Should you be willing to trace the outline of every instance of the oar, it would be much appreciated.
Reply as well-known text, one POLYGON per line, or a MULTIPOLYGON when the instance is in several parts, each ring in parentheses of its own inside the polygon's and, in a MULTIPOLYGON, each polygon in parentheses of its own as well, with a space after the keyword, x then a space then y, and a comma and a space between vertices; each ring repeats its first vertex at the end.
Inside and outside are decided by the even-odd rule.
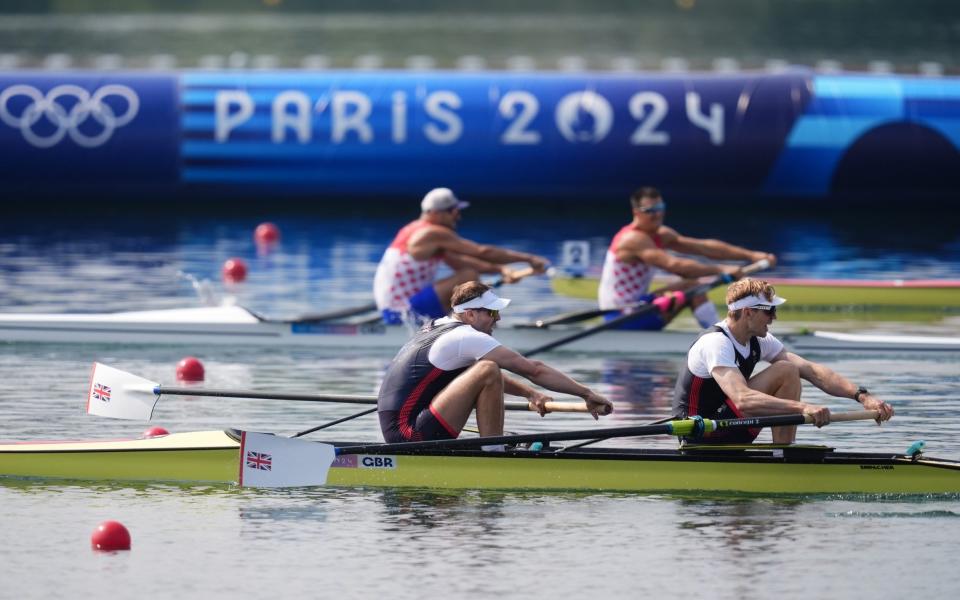
MULTIPOLYGON (((651 303, 640 307, 634 311, 584 330, 563 337, 523 353, 527 357, 544 352, 608 329, 614 328, 634 320, 646 314, 659 310, 656 304, 651 303)), ((729 275, 722 275, 690 289, 684 296, 692 297, 706 292, 715 287, 731 281, 729 275)), ((743 274, 747 275, 769 267, 769 261, 764 259, 746 266, 742 270, 743 274)))
MULTIPOLYGON (((763 417, 755 417, 725 420, 695 419, 683 419, 670 421, 663 424, 581 430, 565 432, 495 436, 387 444, 370 444, 339 447, 336 454, 374 453, 463 448, 477 448, 488 445, 517 444, 536 442, 570 441, 597 438, 604 439, 658 435, 694 436, 702 423, 703 433, 740 428, 757 428, 809 424, 813 423, 812 416, 801 414, 791 414, 763 417)), ((879 414, 877 410, 831 413, 830 422, 838 422, 860 420, 875 420, 879 414)))
MULTIPOLYGON (((110 366, 94 362, 88 394, 87 413, 95 415, 122 419, 141 420, 150 420, 155 406, 161 395, 172 396, 221 397, 293 401, 375 405, 378 397, 372 396, 328 394, 301 394, 266 392, 250 390, 168 387, 110 366)), ((589 412, 585 402, 547 402, 546 407, 547 412, 589 412)), ((507 402, 504 407, 508 410, 534 411, 536 407, 524 402, 507 402)))
MULTIPOLYGON (((537 320, 531 324, 521 325, 523 327, 547 328, 553 325, 563 325, 580 322, 597 317, 629 310, 633 311, 641 307, 649 305, 649 302, 642 302, 623 307, 610 309, 599 309, 599 308, 563 313, 555 316, 537 320)), ((665 286, 649 292, 656 297, 665 292, 674 290, 669 286, 665 286)), ((687 290, 678 290, 686 293, 690 292, 687 290)))
MULTIPOLYGON (((490 445, 582 440, 599 437, 607 439, 622 437, 657 435, 691 436, 697 433, 742 428, 808 424, 814 422, 811 416, 799 414, 726 420, 688 419, 671 421, 664 424, 561 432, 467 438, 386 444, 364 444, 336 447, 329 444, 242 431, 241 437, 239 482, 243 486, 267 487, 310 486, 324 485, 330 467, 338 456, 362 454, 385 454, 426 450, 467 449, 490 445)), ((878 416, 877 410, 831 414, 831 422, 862 420, 875 420, 878 416)))
POLYGON ((291 321, 293 323, 313 323, 344 318, 373 311, 377 308, 376 303, 371 303, 353 307, 338 309, 320 313, 305 314, 291 321))

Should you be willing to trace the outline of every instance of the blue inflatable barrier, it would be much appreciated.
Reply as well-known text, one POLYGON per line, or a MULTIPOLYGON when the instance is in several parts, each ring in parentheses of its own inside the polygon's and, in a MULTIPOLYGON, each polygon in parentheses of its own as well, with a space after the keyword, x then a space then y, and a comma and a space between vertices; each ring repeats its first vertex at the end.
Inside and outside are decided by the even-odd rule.
POLYGON ((543 74, 426 72, 186 72, 170 74, 132 74, 12 72, 0 75, 0 178, 19 193, 120 195, 134 189, 184 198, 226 194, 240 198, 263 197, 264 191, 295 197, 416 197, 438 185, 450 186, 466 197, 518 197, 623 201, 632 189, 644 184, 702 199, 776 197, 830 198, 840 192, 874 196, 906 188, 947 198, 960 170, 960 83, 959 79, 853 75, 825 76, 798 69, 782 74, 707 75, 543 74))

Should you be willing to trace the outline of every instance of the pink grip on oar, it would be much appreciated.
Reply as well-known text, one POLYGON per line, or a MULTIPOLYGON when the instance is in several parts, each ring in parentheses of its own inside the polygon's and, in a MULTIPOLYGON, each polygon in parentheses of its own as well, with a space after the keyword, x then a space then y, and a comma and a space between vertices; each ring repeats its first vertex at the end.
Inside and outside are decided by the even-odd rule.
POLYGON ((686 299, 684 292, 679 290, 677 291, 667 292, 657 298, 653 299, 652 304, 658 308, 661 312, 665 313, 671 310, 677 306, 685 305, 686 299))

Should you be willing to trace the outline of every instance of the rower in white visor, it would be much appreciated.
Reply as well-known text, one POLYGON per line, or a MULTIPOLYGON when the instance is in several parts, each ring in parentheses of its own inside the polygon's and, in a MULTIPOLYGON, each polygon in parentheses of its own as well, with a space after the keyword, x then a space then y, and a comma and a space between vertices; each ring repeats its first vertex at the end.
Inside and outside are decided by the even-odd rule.
MULTIPOLYGON (((878 411, 878 423, 894 417, 893 408, 875 396, 865 387, 852 382, 825 366, 808 360, 788 350, 768 329, 776 318, 778 307, 786 302, 768 282, 757 279, 744 278, 729 285, 726 297, 728 312, 725 318, 699 337, 689 350, 685 366, 677 382, 673 404, 673 417, 684 418, 698 415, 710 419, 727 419, 770 416, 798 413, 810 415, 818 427, 830 422, 830 412, 827 407, 801 401, 802 380, 806 380, 829 395, 854 399, 863 405, 865 409, 878 411), (762 361, 771 363, 767 369, 754 374, 755 367, 762 361)), ((731 443, 736 444, 753 443, 761 429, 729 429, 709 434, 699 442, 731 443)), ((797 426, 772 427, 772 442, 779 444, 794 443, 797 426)))
POLYGON ((477 425, 481 436, 503 435, 505 394, 524 397, 543 416, 552 397, 502 372, 511 371, 550 391, 578 396, 585 400, 588 410, 596 418, 613 412, 613 405, 608 399, 544 363, 526 358, 501 344, 492 334, 501 312, 511 300, 498 297, 489 286, 477 281, 469 281, 454 288, 451 299, 453 315, 431 321, 401 349, 388 368, 379 393, 378 410, 382 432, 386 443, 457 438, 475 408, 477 425))

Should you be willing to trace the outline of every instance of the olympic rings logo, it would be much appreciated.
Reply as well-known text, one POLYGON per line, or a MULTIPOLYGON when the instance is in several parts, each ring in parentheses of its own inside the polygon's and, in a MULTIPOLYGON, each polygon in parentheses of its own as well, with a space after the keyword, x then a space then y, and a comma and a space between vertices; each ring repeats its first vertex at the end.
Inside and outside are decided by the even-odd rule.
POLYGON ((19 129, 27 142, 38 148, 48 148, 58 144, 67 134, 79 146, 89 148, 100 146, 108 141, 116 129, 130 123, 138 113, 140 101, 136 93, 127 86, 116 84, 106 85, 92 93, 76 85, 68 84, 56 86, 44 95, 37 89, 29 85, 19 84, 6 88, 0 95, 0 120, 14 128, 19 129), (18 116, 10 111, 10 100, 21 96, 30 101, 18 116), (37 133, 34 127, 44 116, 56 129, 45 136, 37 133), (120 115, 104 100, 112 95, 126 102, 126 110, 120 115), (99 125, 91 125, 84 129, 100 130, 98 133, 86 133, 80 129, 91 117, 99 125))

